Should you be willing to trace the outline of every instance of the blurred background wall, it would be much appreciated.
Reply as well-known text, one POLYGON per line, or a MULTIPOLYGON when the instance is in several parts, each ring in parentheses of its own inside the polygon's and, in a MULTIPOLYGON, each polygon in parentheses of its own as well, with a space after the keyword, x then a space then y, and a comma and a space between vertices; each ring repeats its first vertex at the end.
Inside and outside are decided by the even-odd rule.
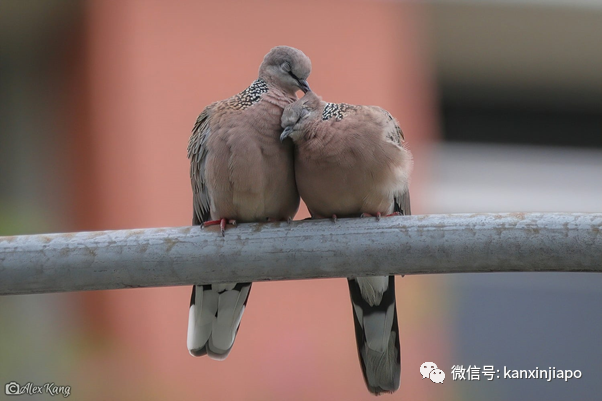
MULTIPOLYGON (((417 162, 411 188, 414 213, 530 211, 602 212, 602 2, 591 0, 440 1, 425 3, 397 1, 220 1, 36 1, 2 0, 0 4, 0 235, 186 225, 190 224, 191 200, 185 146, 195 118, 208 103, 238 93, 254 80, 264 53, 281 43, 301 48, 312 60, 311 87, 328 101, 379 105, 391 111, 401 124, 417 162)), ((0 298, 0 386, 11 381, 72 385, 72 399, 202 399, 370 399, 358 365, 346 282, 341 279, 256 284, 233 351, 224 363, 189 357, 185 347, 189 287, 7 297, 0 298)), ((397 282, 403 366, 401 389, 390 399, 595 399, 601 393, 602 357, 602 280, 597 274, 513 274, 398 277, 397 282), (529 368, 582 369, 583 378, 566 383, 534 381, 453 382, 451 365, 529 368), (448 375, 442 386, 420 378, 418 367, 427 360, 436 362, 448 375)))

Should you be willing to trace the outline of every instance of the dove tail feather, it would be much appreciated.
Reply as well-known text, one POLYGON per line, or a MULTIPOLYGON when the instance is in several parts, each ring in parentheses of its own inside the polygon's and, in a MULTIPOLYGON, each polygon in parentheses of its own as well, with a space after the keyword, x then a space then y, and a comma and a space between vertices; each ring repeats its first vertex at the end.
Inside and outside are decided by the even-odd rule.
POLYGON ((193 356, 199 356, 208 355, 211 359, 222 360, 227 357, 234 343, 251 288, 251 283, 234 283, 230 284, 206 285, 197 285, 193 286, 190 304, 187 343, 189 353, 193 356))
POLYGON ((389 276, 382 293, 382 297, 378 303, 371 303, 374 299, 366 299, 362 288, 370 285, 365 282, 376 281, 381 278, 364 278, 348 279, 350 293, 353 310, 356 339, 359 358, 364 378, 369 391, 377 395, 386 392, 391 393, 397 390, 400 384, 401 362, 401 357, 397 316, 395 301, 395 289, 394 276, 389 276))

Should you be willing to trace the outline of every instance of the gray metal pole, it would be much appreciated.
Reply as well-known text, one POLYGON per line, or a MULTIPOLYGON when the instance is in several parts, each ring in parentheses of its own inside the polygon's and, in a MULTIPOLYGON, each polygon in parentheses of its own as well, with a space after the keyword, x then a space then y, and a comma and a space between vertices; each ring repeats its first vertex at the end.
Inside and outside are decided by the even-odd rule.
POLYGON ((227 230, 224 238, 219 235, 216 228, 185 227, 0 237, 0 295, 183 285, 197 283, 239 282, 396 274, 414 274, 529 271, 602 272, 602 213, 582 214, 505 213, 501 214, 427 215, 382 218, 379 222, 375 218, 308 221, 285 223, 245 224, 227 230))

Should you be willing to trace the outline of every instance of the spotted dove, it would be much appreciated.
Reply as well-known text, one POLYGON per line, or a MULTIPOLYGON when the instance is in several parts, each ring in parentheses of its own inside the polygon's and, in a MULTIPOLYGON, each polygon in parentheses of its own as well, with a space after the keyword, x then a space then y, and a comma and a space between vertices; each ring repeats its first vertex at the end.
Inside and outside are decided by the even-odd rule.
MULTIPOLYGON (((293 218, 299 206, 299 197, 294 178, 292 144, 280 143, 279 138, 281 133, 280 120, 284 107, 297 100, 296 91, 309 91, 307 80, 311 70, 311 62, 303 52, 290 47, 279 46, 272 49, 265 57, 259 69, 258 79, 240 93, 228 99, 216 102, 206 107, 196 120, 188 146, 188 157, 190 161, 190 174, 193 192, 193 225, 205 225, 220 224, 222 236, 227 223, 289 220, 293 218)), ((213 359, 224 360, 232 348, 251 288, 251 283, 199 284, 193 287, 189 312, 187 347, 192 356, 201 356, 207 354, 213 359)))
MULTIPOLYGON (((282 141, 291 138, 295 145, 295 173, 298 190, 313 218, 344 217, 377 216, 395 214, 410 215, 408 182, 413 163, 411 153, 405 148, 403 134, 396 120, 384 109, 374 106, 359 106, 342 103, 338 104, 325 102, 312 92, 308 92, 303 98, 288 106, 282 116, 282 141)), ((365 381, 370 392, 377 394, 397 391, 400 382, 401 362, 398 325, 396 309, 394 276, 348 278, 359 358, 365 381)))

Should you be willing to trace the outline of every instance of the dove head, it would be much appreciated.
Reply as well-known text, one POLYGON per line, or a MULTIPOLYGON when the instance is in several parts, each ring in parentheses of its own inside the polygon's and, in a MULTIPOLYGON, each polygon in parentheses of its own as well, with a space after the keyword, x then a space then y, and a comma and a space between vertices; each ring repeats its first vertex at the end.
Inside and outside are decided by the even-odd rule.
POLYGON ((288 46, 276 46, 265 57, 259 69, 259 78, 275 85, 286 92, 293 95, 300 89, 306 94, 310 89, 307 80, 311 72, 311 61, 302 51, 288 46))
POLYGON ((301 139, 304 131, 304 125, 308 122, 314 120, 320 111, 321 98, 311 91, 308 91, 304 97, 288 105, 284 110, 281 119, 281 127, 285 129, 279 139, 282 141, 289 137, 295 142, 301 139))

